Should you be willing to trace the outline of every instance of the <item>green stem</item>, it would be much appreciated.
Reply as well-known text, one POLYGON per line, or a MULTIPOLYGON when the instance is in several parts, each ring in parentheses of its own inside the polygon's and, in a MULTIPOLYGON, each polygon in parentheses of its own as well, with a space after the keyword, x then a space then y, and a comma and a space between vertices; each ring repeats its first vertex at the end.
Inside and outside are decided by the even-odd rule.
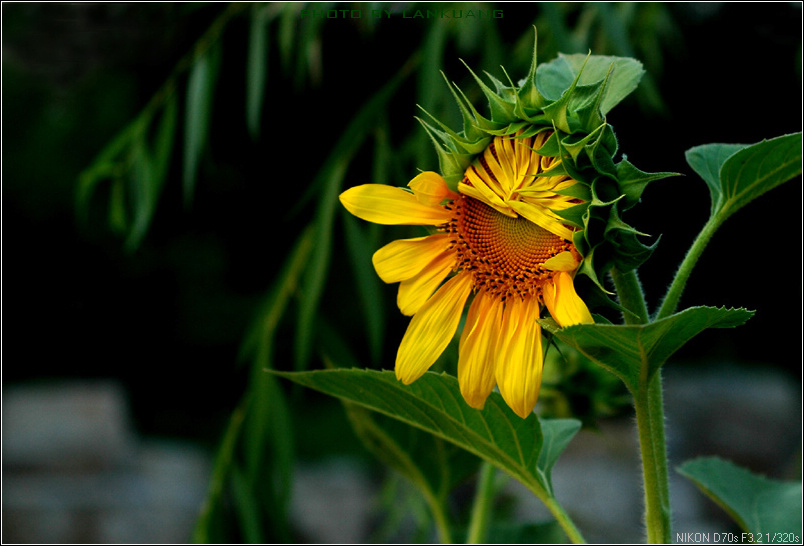
POLYGON ((687 281, 700 256, 706 247, 709 241, 722 222, 721 218, 715 215, 709 218, 687 253, 677 272, 668 290, 660 308, 656 316, 656 320, 668 317, 675 312, 687 281))
POLYGON ((564 510, 562 506, 552 496, 542 499, 545 505, 555 518, 557 522, 562 528, 572 543, 577 544, 582 544, 586 542, 581 533, 577 528, 569 516, 564 510))
MULTIPOLYGON (((645 500, 645 520, 647 531, 648 543, 669 543, 671 538, 671 513, 669 495, 662 387, 660 370, 656 372, 649 381, 646 366, 640 379, 634 398, 641 456, 642 460, 645 500)), ((621 304, 628 312, 623 314, 625 324, 645 324, 650 322, 643 293, 635 270, 625 273, 615 269, 610 272, 621 304)), ((684 270, 687 277, 699 252, 684 270)), ((707 243, 703 241, 700 249, 707 243)), ((711 238, 711 232, 706 239, 711 238)))
POLYGON ((495 467, 491 464, 485 461, 481 465, 480 474, 478 478, 478 488, 475 495, 467 538, 466 540, 467 544, 481 544, 487 542, 487 535, 489 523, 491 519, 493 500, 495 492, 494 484, 496 471, 495 467))
POLYGON ((449 519, 444 509, 444 503, 434 498, 430 504, 434 520, 439 536, 439 542, 442 544, 452 544, 451 533, 449 519))
POLYGON ((644 324, 648 322, 649 318, 646 304, 642 288, 635 269, 627 272, 623 272, 615 268, 611 270, 611 277, 614 282, 620 304, 629 312, 623 313, 623 317, 626 324, 644 324))
POLYGON ((634 399, 643 470, 645 498, 645 520, 647 531, 647 539, 649 543, 671 543, 671 524, 668 480, 661 378, 658 370, 649 382, 646 377, 640 380, 634 399))

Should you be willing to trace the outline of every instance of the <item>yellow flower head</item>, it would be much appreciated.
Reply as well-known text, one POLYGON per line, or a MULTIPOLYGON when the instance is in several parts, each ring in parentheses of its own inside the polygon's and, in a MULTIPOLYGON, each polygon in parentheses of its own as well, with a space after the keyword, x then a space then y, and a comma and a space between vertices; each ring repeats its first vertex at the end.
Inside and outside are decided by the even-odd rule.
POLYGON ((574 289, 573 277, 582 260, 571 240, 575 229, 563 222, 557 212, 578 204, 579 199, 559 192, 577 184, 559 166, 560 160, 537 153, 552 131, 544 130, 531 137, 522 137, 522 133, 495 137, 465 172, 456 192, 449 189, 444 179, 436 172, 424 172, 409 182, 410 191, 373 183, 349 189, 339 197, 343 205, 357 217, 380 224, 434 225, 437 233, 424 237, 394 241, 378 250, 372 259, 377 273, 386 283, 400 282, 397 305, 404 314, 413 316, 399 348, 396 363, 396 376, 406 385, 416 380, 432 366, 454 336, 467 301, 473 295, 459 345, 458 379, 463 396, 470 406, 481 409, 496 384, 510 408, 525 419, 533 410, 539 393, 543 363, 541 329, 537 321, 544 306, 560 326, 593 321, 589 311, 574 289))
POLYGON ((353 187, 340 195, 341 202, 354 215, 374 223, 433 226, 436 232, 426 237, 394 241, 374 253, 373 262, 378 275, 387 283, 400 283, 397 303, 403 314, 413 316, 397 352, 396 376, 407 385, 429 370, 454 336, 467 301, 471 300, 459 347, 458 379, 463 396, 470 406, 481 409, 496 384, 508 405, 524 419, 532 412, 539 394, 543 363, 542 337, 538 320, 545 308, 560 327, 593 321, 588 308, 575 291, 574 276, 582 272, 604 293, 600 277, 613 267, 625 272, 639 266, 653 251, 637 238, 642 235, 623 221, 623 212, 636 204, 647 184, 672 173, 644 173, 624 159, 615 164, 618 143, 605 115, 635 88, 644 71, 635 59, 599 56, 567 55, 537 67, 535 45, 529 75, 516 86, 506 74, 507 84, 489 75, 494 90, 471 72, 489 103, 490 118, 481 115, 454 84, 447 83, 460 109, 464 128, 458 133, 428 114, 435 125, 419 119, 436 147, 441 174, 426 171, 413 179, 406 189, 374 184, 353 187))

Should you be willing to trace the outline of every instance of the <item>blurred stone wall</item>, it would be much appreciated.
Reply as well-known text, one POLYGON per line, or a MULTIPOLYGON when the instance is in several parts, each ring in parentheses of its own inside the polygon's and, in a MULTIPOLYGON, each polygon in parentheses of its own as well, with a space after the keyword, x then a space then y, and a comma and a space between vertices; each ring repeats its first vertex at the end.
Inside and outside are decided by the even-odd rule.
POLYGON ((101 381, 16 386, 4 389, 2 405, 3 475, 2 537, 3 543, 188 543, 206 492, 211 466, 208 454, 194 446, 174 441, 147 440, 140 438, 132 428, 125 393, 117 383, 101 381))

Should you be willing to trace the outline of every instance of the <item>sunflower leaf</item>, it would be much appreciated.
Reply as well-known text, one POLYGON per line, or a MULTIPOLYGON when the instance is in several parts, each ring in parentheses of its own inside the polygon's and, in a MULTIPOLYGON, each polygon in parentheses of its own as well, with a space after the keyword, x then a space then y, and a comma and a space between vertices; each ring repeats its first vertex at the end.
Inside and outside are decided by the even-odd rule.
POLYGON ((626 325, 604 324, 581 324, 561 329, 551 320, 540 320, 541 325, 560 339, 621 379, 632 392, 637 391, 641 376, 649 382, 654 373, 665 363, 667 359, 693 337, 708 328, 727 328, 739 326, 747 321, 755 312, 744 309, 727 309, 701 306, 689 308, 666 318, 645 324, 626 325))
POLYGON ((800 132, 770 139, 751 145, 729 144, 706 144, 689 149, 685 155, 688 164, 707 184, 712 200, 711 215, 719 217, 721 222, 751 201, 768 191, 800 174, 802 170, 802 136, 800 132))
POLYGON ((632 58, 596 55, 574 54, 569 55, 559 54, 558 58, 538 67, 536 77, 537 88, 545 98, 551 101, 557 101, 576 79, 578 85, 586 87, 593 91, 601 114, 606 114, 636 88, 645 71, 640 62, 632 58), (598 82, 605 86, 601 90, 596 89, 598 82))
POLYGON ((645 72, 641 62, 633 58, 597 55, 588 56, 584 54, 573 54, 569 55, 559 54, 559 58, 563 58, 572 72, 576 74, 583 71, 579 82, 582 85, 590 85, 597 82, 606 82, 599 102, 601 114, 605 115, 628 95, 635 90, 645 72))
POLYGON ((493 393, 489 396, 484 409, 479 411, 471 408, 463 401, 456 378, 448 375, 429 372, 407 387, 397 380, 393 372, 352 369, 338 369, 303 372, 271 372, 297 383, 372 410, 409 424, 450 442, 492 463, 523 483, 537 496, 544 501, 552 498, 552 488, 549 477, 553 465, 579 427, 579 422, 572 420, 540 421, 534 414, 523 420, 510 409, 499 394, 493 393))
POLYGON ((781 538, 786 535, 790 536, 789 541, 799 542, 802 534, 802 482, 785 482, 773 480, 753 473, 728 461, 713 457, 703 457, 689 461, 677 468, 678 472, 690 480, 707 496, 723 508, 744 531, 753 535, 748 541, 757 542, 788 541, 781 538))

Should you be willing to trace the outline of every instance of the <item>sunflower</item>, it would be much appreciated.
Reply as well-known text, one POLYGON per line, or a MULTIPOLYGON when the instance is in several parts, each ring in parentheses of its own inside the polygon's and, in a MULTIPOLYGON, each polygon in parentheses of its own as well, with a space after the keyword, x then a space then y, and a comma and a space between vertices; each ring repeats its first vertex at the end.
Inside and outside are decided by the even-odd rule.
POLYGON ((454 192, 437 172, 422 172, 408 184, 409 190, 378 184, 369 184, 351 188, 340 195, 340 201, 349 212, 362 219, 379 224, 433 226, 434 232, 428 236, 394 241, 376 251, 372 259, 376 272, 385 283, 400 283, 397 304, 403 314, 413 316, 398 349, 395 369, 397 378, 408 385, 423 375, 444 351, 457 330, 465 305, 471 299, 459 346, 458 378, 462 395, 470 406, 481 410, 496 384, 509 407, 524 419, 532 412, 539 394, 543 364, 542 336, 538 320, 544 307, 561 327, 593 321, 588 308, 575 291, 573 278, 583 260, 572 242, 576 229, 558 213, 581 203, 568 189, 577 183, 561 166, 561 158, 538 153, 554 131, 546 127, 535 134, 523 131, 494 138, 466 169, 454 192))

